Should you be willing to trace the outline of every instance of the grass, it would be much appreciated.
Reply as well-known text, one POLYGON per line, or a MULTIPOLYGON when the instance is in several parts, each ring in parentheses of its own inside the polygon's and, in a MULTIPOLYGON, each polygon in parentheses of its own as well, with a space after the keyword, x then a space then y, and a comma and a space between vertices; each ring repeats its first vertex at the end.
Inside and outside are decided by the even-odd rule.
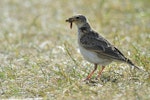
MULTIPOLYGON (((0 10, 1 14, 0 19, 0 44, 1 42, 0 51, 0 98, 13 98, 17 99, 30 98, 66 100, 65 99, 82 100, 86 99, 89 100, 93 99, 98 100, 146 100, 150 99, 150 33, 150 17, 149 0, 127 0, 123 1, 117 0, 85 0, 79 1, 61 0, 27 0, 23 1, 19 0, 0 0, 0 10), (146 71, 142 72, 135 70, 131 70, 127 64, 117 63, 114 62, 105 69, 99 81, 95 83, 91 83, 87 84, 82 81, 93 68, 93 65, 84 60, 78 51, 77 38, 76 34, 77 30, 74 24, 72 30, 69 29, 69 25, 65 21, 65 19, 76 14, 79 13, 86 15, 94 29, 101 33, 106 38, 117 47, 138 66, 146 71)), ((96 76, 95 74, 92 79, 96 76)))

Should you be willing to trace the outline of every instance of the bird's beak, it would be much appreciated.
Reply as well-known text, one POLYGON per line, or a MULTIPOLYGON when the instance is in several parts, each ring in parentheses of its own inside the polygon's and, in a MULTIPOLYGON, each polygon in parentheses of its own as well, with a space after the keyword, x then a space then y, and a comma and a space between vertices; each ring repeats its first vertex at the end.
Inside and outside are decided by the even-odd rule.
POLYGON ((71 18, 69 18, 65 21, 68 22, 70 23, 70 27, 72 30, 72 24, 75 20, 73 17, 71 18))
POLYGON ((75 21, 73 17, 69 18, 65 21, 71 23, 75 21))

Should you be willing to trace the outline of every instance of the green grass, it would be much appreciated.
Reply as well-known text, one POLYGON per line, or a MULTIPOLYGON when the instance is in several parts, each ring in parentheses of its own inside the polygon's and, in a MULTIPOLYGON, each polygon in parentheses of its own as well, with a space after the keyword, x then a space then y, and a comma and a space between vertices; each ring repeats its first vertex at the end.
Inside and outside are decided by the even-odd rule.
MULTIPOLYGON (((149 6, 150 8, 149 0, 93 0, 72 1, 68 0, 1 0, 0 3, 0 44, 0 98, 14 98, 18 99, 29 98, 36 98, 64 100, 85 100, 83 99, 89 100, 93 99, 98 100, 146 100, 150 99, 150 11, 149 6), (88 17, 89 20, 94 29, 101 33, 106 38, 117 47, 140 68, 144 68, 145 72, 141 72, 137 70, 131 70, 127 64, 117 63, 114 62, 105 68, 100 80, 95 83, 91 83, 87 84, 82 81, 93 68, 93 65, 84 60, 78 51, 77 38, 77 30, 74 24, 72 31, 69 27, 69 24, 64 21, 68 18, 78 13, 83 14, 88 17)), ((92 81, 96 75, 96 72, 92 78, 92 81)))

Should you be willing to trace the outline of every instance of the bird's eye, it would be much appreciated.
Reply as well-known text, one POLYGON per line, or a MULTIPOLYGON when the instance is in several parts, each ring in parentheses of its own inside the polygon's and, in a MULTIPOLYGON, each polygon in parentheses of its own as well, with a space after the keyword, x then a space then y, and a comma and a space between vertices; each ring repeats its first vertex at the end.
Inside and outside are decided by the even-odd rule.
POLYGON ((76 19, 79 19, 79 17, 76 17, 76 19))

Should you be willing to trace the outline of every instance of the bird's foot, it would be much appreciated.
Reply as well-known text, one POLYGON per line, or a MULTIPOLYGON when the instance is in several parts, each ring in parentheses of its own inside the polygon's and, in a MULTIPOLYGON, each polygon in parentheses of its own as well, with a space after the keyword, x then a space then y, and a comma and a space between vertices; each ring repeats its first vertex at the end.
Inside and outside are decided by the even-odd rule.
POLYGON ((99 81, 101 79, 98 77, 96 77, 95 80, 99 81))
POLYGON ((90 79, 84 79, 83 82, 85 82, 87 84, 92 84, 90 83, 94 84, 98 82, 98 80, 92 79, 94 80, 90 79))

